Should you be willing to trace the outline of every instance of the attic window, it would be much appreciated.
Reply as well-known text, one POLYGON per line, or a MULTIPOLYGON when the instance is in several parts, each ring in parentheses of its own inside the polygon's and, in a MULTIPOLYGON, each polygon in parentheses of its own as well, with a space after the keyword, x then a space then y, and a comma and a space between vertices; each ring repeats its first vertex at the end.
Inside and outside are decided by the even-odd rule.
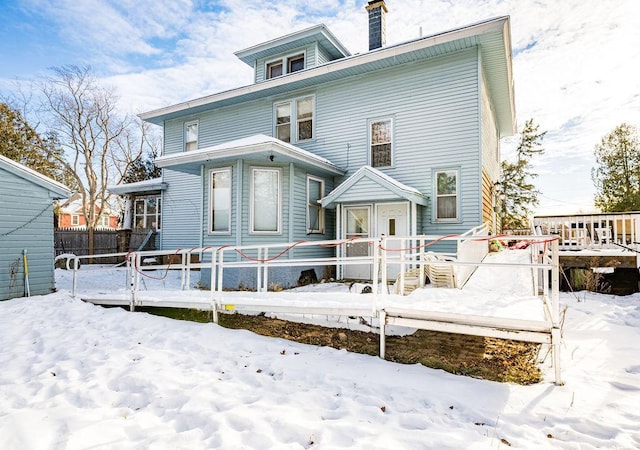
POLYGON ((287 73, 290 73, 302 70, 304 69, 304 54, 300 54, 288 58, 287 61, 287 73))
POLYGON ((283 75, 283 65, 282 60, 278 61, 267 64, 267 78, 272 78, 277 77, 283 75))
POLYGON ((265 72, 265 79, 270 79, 305 69, 305 53, 303 52, 283 56, 279 58, 266 63, 265 72))

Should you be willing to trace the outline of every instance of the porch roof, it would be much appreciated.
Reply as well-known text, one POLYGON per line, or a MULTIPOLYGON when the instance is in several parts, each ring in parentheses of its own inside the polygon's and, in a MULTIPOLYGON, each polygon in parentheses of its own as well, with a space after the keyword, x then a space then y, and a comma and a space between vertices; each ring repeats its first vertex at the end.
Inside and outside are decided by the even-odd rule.
POLYGON ((256 135, 196 150, 162 156, 155 159, 156 166, 163 168, 168 167, 174 170, 192 172, 197 167, 207 162, 216 163, 234 162, 238 159, 243 159, 258 163, 294 163, 303 167, 308 167, 323 173, 341 176, 345 174, 344 170, 326 159, 273 137, 259 134, 256 135))
POLYGON ((427 205, 428 197, 423 194, 417 189, 406 185, 370 166, 363 166, 326 196, 321 201, 324 208, 335 208, 336 203, 353 202, 360 202, 376 200, 396 200, 401 199, 410 201, 423 206, 427 205))
POLYGON ((144 193, 148 192, 165 190, 167 187, 167 183, 164 183, 161 178, 153 178, 155 179, 146 180, 138 182, 121 184, 115 186, 111 186, 107 188, 110 193, 121 195, 128 194, 144 193))

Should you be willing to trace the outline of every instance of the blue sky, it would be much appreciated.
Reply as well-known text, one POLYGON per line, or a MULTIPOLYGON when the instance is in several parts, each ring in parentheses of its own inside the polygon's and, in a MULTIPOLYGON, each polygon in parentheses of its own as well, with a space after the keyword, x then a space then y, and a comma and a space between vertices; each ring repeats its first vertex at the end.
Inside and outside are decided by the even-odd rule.
MULTIPOLYGON (((122 108, 137 113, 252 83, 252 70, 237 59, 232 52, 319 23, 325 23, 352 53, 367 51, 367 18, 363 1, 320 0, 215 0, 117 0, 0 0, 0 95, 8 95, 15 87, 15 80, 33 80, 48 73, 47 68, 66 64, 91 65, 103 84, 116 87, 122 108)), ((457 27, 497 16, 510 15, 517 117, 519 127, 530 117, 548 133, 543 143, 547 153, 536 161, 537 185, 542 192, 539 213, 559 213, 591 210, 594 191, 590 173, 594 163, 593 148, 605 134, 624 121, 640 126, 640 0, 387 0, 387 44, 391 44, 457 27)), ((505 157, 516 139, 503 143, 505 157)))

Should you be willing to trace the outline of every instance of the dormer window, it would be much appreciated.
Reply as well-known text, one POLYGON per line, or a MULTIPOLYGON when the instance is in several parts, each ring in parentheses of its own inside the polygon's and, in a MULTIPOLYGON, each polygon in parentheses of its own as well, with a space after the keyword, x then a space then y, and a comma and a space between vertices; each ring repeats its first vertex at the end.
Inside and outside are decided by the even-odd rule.
POLYGON ((288 58, 287 61, 287 73, 290 73, 302 70, 304 69, 304 54, 300 54, 288 58))
POLYGON ((277 77, 302 70, 305 68, 305 53, 299 53, 291 55, 286 55, 281 58, 266 63, 266 79, 269 79, 277 77))
POLYGON ((283 64, 281 60, 280 61, 274 62, 267 64, 267 78, 272 78, 280 76, 283 74, 283 64))

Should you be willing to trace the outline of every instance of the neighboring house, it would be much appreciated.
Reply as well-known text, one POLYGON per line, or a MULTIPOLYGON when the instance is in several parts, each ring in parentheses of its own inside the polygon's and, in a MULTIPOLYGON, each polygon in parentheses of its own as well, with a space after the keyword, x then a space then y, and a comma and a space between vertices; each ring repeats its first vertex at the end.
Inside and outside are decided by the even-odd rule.
MULTIPOLYGON (((494 184, 499 176, 500 138, 514 134, 515 120, 509 17, 501 17, 391 46, 384 46, 386 3, 369 1, 370 52, 352 55, 324 25, 318 25, 235 53, 255 71, 254 84, 140 114, 143 120, 164 127, 164 150, 155 162, 163 171, 161 248, 165 249, 227 245, 261 244, 387 235, 445 234, 460 233, 487 221, 496 229, 494 184)), ((338 268, 338 278, 370 279, 369 266, 347 266, 338 268)), ((288 286, 295 283, 302 267, 289 272, 285 269, 270 279, 288 286)), ((296 256, 325 256, 335 249, 295 249, 291 253, 296 256)), ((370 251, 368 246, 349 245, 347 255, 370 251)), ((242 275, 244 286, 254 270, 242 275)))
POLYGON ((0 249, 0 300, 23 296, 26 291, 23 253, 26 249, 30 295, 44 295, 54 291, 54 240, 53 233, 54 201, 71 195, 71 191, 63 185, 31 169, 0 155, 0 249))
MULTIPOLYGON (((86 229, 86 222, 84 214, 84 210, 82 204, 82 195, 79 193, 75 193, 67 200, 61 203, 57 211, 57 228, 71 228, 86 229)), ((106 205, 101 214, 96 228, 101 229, 112 229, 114 230, 118 228, 119 216, 109 205, 106 205)), ((99 206, 95 206, 96 214, 99 210, 99 206)))

